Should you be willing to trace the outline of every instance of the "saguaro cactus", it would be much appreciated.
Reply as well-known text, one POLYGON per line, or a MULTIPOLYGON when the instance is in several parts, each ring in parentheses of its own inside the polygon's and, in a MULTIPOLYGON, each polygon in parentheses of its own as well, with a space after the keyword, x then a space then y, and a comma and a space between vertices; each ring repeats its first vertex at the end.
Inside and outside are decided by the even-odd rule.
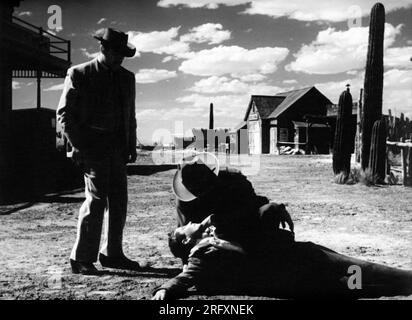
POLYGON ((362 148, 361 161, 362 169, 365 170, 368 165, 369 161, 372 128, 376 120, 380 119, 382 115, 383 68, 384 31, 385 23, 385 11, 384 6, 380 3, 376 3, 372 8, 370 17, 369 38, 367 58, 364 83, 364 109, 362 123, 362 148))
POLYGON ((351 149, 353 134, 351 128, 352 104, 352 97, 348 86, 347 90, 343 91, 339 99, 339 103, 336 127, 335 132, 333 151, 333 168, 334 174, 338 174, 342 172, 346 175, 348 175, 350 171, 351 149))
POLYGON ((386 152, 386 141, 387 133, 386 124, 384 120, 379 120, 374 123, 372 131, 372 138, 370 148, 370 155, 369 159, 368 168, 370 176, 374 183, 382 183, 385 178, 386 152))

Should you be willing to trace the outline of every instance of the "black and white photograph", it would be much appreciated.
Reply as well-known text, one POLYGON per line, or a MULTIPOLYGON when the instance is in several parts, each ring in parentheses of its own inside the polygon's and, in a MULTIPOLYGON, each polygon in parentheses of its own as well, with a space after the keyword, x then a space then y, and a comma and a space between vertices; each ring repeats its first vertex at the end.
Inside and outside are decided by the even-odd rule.
POLYGON ((151 310, 162 318, 228 315, 237 316, 256 315, 258 300, 277 304, 276 300, 412 300, 412 0, 138 0, 73 0, 1 0, 0 5, 0 300, 139 300, 158 307, 151 310))

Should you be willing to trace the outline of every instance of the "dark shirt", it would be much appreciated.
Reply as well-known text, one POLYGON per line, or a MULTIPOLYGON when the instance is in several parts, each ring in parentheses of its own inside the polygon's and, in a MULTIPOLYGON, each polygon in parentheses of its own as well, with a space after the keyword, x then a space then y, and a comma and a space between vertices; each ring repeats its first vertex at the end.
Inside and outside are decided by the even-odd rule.
POLYGON ((270 202, 266 197, 256 195, 252 185, 240 172, 233 169, 224 169, 219 172, 217 185, 212 192, 202 198, 198 198, 190 202, 177 201, 178 226, 186 225, 189 221, 198 223, 213 213, 213 224, 216 228, 216 233, 219 238, 239 242, 247 251, 255 243, 255 239, 259 234, 259 216, 258 211, 261 206, 270 202))

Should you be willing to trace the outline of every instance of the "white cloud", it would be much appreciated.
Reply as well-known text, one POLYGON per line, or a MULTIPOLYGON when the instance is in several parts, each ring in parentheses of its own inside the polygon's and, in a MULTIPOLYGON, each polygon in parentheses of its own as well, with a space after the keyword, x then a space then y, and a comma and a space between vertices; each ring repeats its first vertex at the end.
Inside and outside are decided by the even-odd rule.
POLYGON ((316 88, 321 92, 334 103, 338 102, 340 94, 346 89, 346 85, 349 84, 351 85, 350 88, 352 96, 354 101, 358 100, 360 90, 363 86, 363 75, 361 78, 360 76, 355 78, 349 78, 345 80, 339 81, 335 81, 320 83, 315 84, 316 88))
POLYGON ((298 82, 298 81, 294 79, 289 79, 291 80, 283 80, 283 83, 286 84, 297 84, 298 82))
POLYGON ((211 102, 214 104, 215 119, 222 119, 221 125, 227 127, 231 125, 235 125, 243 117, 252 94, 259 95, 273 95, 280 92, 289 90, 288 89, 262 84, 247 86, 246 84, 238 83, 239 80, 230 80, 224 77, 222 78, 214 78, 215 84, 210 78, 207 86, 200 87, 198 83, 194 88, 198 89, 197 92, 189 95, 183 96, 177 99, 177 102, 184 104, 188 104, 194 108, 199 108, 200 112, 198 115, 204 118, 208 118, 208 108, 211 102), (240 85, 237 87, 231 87, 236 84, 240 85), (245 91, 238 90, 239 87, 245 90, 245 91), (219 85, 221 85, 223 89, 219 89, 219 85))
POLYGON ((185 107, 181 108, 176 107, 172 108, 157 108, 159 109, 151 108, 136 111, 136 117, 138 121, 166 121, 177 120, 181 121, 184 118, 188 118, 201 117, 205 112, 205 106, 198 107, 193 106, 189 107, 185 107))
POLYGON ((263 47, 249 50, 238 46, 220 46, 193 53, 187 60, 183 61, 179 68, 182 72, 195 75, 208 76, 218 76, 228 74, 233 74, 239 76, 258 73, 267 74, 272 73, 277 69, 277 65, 285 59, 289 51, 287 48, 269 47, 263 47))
POLYGON ((213 44, 218 44, 231 38, 231 32, 227 30, 222 30, 223 26, 221 24, 207 23, 190 29, 190 32, 180 37, 180 40, 184 42, 204 43, 213 44))
POLYGON ((207 94, 230 93, 236 93, 249 95, 256 94, 265 94, 272 95, 282 90, 281 88, 274 86, 268 85, 263 83, 250 85, 252 84, 243 82, 238 79, 230 79, 227 77, 221 77, 213 76, 208 78, 202 79, 196 82, 193 87, 189 88, 188 90, 198 93, 207 94))
POLYGON ((47 88, 43 89, 43 91, 58 91, 63 90, 64 86, 64 83, 59 84, 53 85, 47 88))
POLYGON ((154 31, 146 33, 135 31, 129 31, 129 42, 133 44, 136 48, 138 52, 149 52, 157 54, 164 54, 171 55, 179 57, 184 57, 189 51, 189 44, 187 43, 176 40, 179 32, 180 27, 173 27, 166 31, 154 31))
POLYGON ((99 52, 90 53, 86 48, 80 48, 80 50, 85 57, 92 59, 98 56, 99 54, 99 52))
POLYGON ((162 0, 158 2, 158 6, 163 7, 168 7, 182 5, 191 8, 200 8, 204 7, 210 9, 217 9, 220 5, 233 6, 243 4, 250 2, 251 1, 245 0, 162 0))
MULTIPOLYGON (((384 73, 383 104, 383 111, 386 113, 389 108, 398 115, 403 111, 407 116, 412 117, 412 75, 410 70, 391 69, 384 73)), ((314 85, 333 102, 337 103, 339 96, 345 89, 346 84, 351 84, 351 91, 354 101, 359 100, 359 93, 364 84, 364 74, 362 71, 357 77, 335 82, 318 83, 314 85)))
POLYGON ((410 47, 406 47, 388 48, 385 53, 384 60, 385 66, 389 67, 400 68, 412 68, 412 63, 410 60, 412 56, 412 46, 408 46, 410 47))
MULTIPOLYGON (((295 20, 310 21, 323 20, 336 22, 348 20, 351 16, 351 9, 352 3, 349 3, 345 0, 324 0, 310 1, 292 0, 284 1, 262 0, 162 0, 157 3, 162 7, 183 6, 191 8, 201 8, 216 9, 221 5, 230 6, 245 5, 246 9, 242 13, 253 15, 265 15, 276 18, 285 16, 295 20)), ((412 4, 411 0, 388 0, 383 2, 387 12, 392 11, 396 9, 410 7, 412 4)), ((376 0, 364 0, 355 2, 359 8, 362 16, 369 15, 370 11, 376 0)))
POLYGON ((97 23, 98 25, 102 24, 102 23, 107 21, 107 19, 106 18, 102 18, 100 19, 99 19, 97 23))
POLYGON ((176 71, 171 71, 163 69, 140 69, 138 73, 135 74, 136 82, 142 84, 154 83, 165 80, 177 77, 176 71))
POLYGON ((265 77, 267 76, 260 74, 245 74, 247 75, 243 75, 239 76, 240 80, 244 81, 245 82, 257 82, 262 81, 267 78, 265 77))
POLYGON ((242 117, 244 113, 250 98, 250 95, 244 94, 235 94, 223 95, 209 96, 198 94, 193 94, 184 96, 177 99, 178 102, 183 103, 190 104, 192 107, 197 108, 201 111, 199 115, 203 117, 208 117, 208 110, 210 103, 214 103, 214 113, 216 118, 226 117, 227 118, 236 118, 238 119, 242 117))
MULTIPOLYGON (((334 74, 362 68, 365 67, 368 43, 369 27, 358 28, 352 28, 345 31, 336 31, 335 28, 329 28, 318 33, 316 40, 308 45, 303 45, 301 49, 294 55, 296 59, 285 67, 287 70, 307 73, 312 74, 334 74)), ((385 24, 385 49, 393 44, 397 35, 401 33, 402 25, 395 27, 390 24, 385 24)))
POLYGON ((394 69, 387 71, 384 75, 384 85, 383 102, 383 106, 384 110, 390 109, 394 112, 399 116, 402 111, 405 115, 412 119, 412 75, 410 70, 405 70, 394 69))

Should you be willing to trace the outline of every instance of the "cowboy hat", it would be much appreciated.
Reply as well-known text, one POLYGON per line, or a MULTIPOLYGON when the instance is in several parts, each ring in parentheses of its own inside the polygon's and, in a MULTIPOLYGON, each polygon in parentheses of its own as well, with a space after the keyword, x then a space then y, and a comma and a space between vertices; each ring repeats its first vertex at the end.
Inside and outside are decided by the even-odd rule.
POLYGON ((210 153, 205 152, 203 153, 195 153, 188 157, 184 158, 174 176, 172 185, 173 191, 177 198, 182 201, 187 202, 191 201, 206 193, 212 189, 219 173, 219 163, 217 157, 210 153))
POLYGON ((126 57, 133 57, 136 52, 136 48, 132 45, 128 43, 128 35, 120 31, 115 30, 111 28, 105 28, 102 35, 94 35, 93 37, 98 40, 104 45, 108 46, 110 48, 126 57))

